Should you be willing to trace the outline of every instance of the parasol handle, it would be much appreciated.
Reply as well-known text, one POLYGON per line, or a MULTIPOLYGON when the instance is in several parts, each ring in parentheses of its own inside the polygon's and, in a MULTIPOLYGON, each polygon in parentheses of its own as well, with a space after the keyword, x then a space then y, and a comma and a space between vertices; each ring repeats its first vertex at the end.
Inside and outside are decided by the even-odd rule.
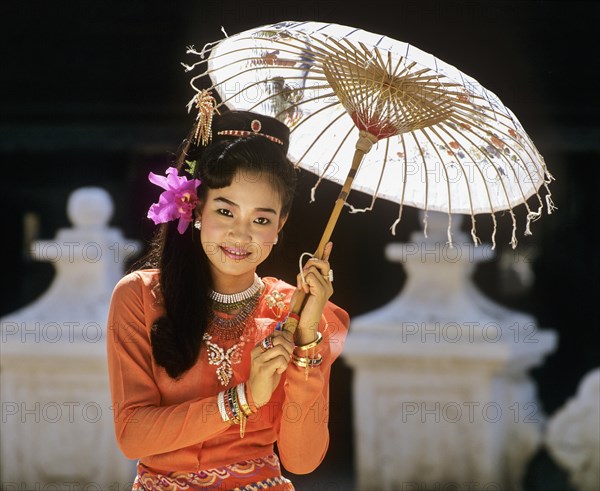
MULTIPOLYGON (((336 201, 332 212, 314 256, 315 258, 322 259, 324 254, 324 249, 330 239, 340 214, 350 192, 353 180, 357 173, 365 154, 369 152, 372 147, 378 140, 376 136, 368 132, 361 130, 356 145, 351 168, 347 176, 341 191, 336 201)), ((290 313, 300 315, 306 298, 306 295, 303 290, 299 290, 293 302, 290 306, 290 313)), ((284 329, 294 334, 298 324, 298 322, 295 318, 289 317, 285 320, 284 329)))

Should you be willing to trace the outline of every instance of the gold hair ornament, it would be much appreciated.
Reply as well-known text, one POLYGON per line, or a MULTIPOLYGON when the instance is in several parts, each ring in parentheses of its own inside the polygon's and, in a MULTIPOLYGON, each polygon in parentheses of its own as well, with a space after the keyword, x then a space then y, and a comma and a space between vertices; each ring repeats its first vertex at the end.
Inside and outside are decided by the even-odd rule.
POLYGON ((219 115, 220 113, 217 108, 217 104, 216 100, 212 95, 211 91, 203 89, 195 96, 196 108, 199 110, 196 118, 196 127, 193 139, 194 144, 200 143, 205 147, 212 139, 212 121, 215 110, 219 115))

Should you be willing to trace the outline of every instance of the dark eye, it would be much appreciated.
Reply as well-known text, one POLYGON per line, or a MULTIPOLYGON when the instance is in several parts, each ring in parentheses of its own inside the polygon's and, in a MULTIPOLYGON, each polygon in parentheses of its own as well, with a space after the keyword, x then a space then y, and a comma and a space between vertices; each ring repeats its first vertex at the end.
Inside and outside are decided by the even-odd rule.
POLYGON ((268 218, 262 217, 260 217, 256 219, 255 222, 261 225, 267 225, 271 223, 271 222, 268 218))
POLYGON ((231 217, 232 215, 231 211, 227 209, 218 209, 217 212, 218 213, 225 216, 231 217))

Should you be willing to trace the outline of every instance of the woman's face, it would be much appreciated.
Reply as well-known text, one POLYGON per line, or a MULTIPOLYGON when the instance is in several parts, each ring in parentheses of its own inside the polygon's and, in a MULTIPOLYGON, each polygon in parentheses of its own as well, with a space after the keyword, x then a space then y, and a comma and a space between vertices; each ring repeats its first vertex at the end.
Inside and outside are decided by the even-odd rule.
POLYGON ((257 267, 269 256, 274 242, 287 217, 281 217, 281 197, 271 183, 271 176, 264 174, 251 174, 238 172, 234 177, 230 186, 218 189, 209 189, 205 201, 201 206, 201 244, 208 258, 215 287, 224 282, 229 284, 236 276, 240 281, 250 282, 257 267))

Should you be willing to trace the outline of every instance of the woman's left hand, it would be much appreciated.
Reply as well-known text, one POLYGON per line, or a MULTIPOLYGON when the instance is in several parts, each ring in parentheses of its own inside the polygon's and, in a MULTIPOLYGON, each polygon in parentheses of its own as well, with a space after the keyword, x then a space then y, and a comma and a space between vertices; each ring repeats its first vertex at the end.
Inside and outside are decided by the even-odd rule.
MULTIPOLYGON (((333 246, 333 242, 328 242, 324 250, 323 259, 311 258, 304 267, 303 271, 305 282, 302 281, 302 276, 298 273, 297 280, 297 290, 293 296, 297 295, 299 290, 303 290, 308 297, 300 314, 300 319, 295 336, 297 345, 307 344, 315 340, 324 307, 333 293, 333 288, 332 283, 329 279, 330 264, 328 260, 333 246)), ((294 302, 294 297, 292 297, 292 305, 294 302)))

